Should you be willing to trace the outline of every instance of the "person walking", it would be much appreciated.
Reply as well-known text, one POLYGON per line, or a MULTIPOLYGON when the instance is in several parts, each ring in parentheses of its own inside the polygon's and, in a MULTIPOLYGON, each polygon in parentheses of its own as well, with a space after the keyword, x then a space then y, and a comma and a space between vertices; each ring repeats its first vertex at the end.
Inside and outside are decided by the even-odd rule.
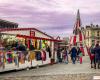
POLYGON ((96 63, 94 68, 96 69, 97 63, 98 65, 98 69, 100 69, 100 48, 99 44, 96 44, 95 49, 94 47, 95 59, 96 63))
POLYGON ((57 52, 57 62, 60 63, 62 62, 61 57, 61 51, 60 47, 58 47, 57 52))
POLYGON ((77 53, 77 60, 78 62, 80 57, 79 56, 80 52, 81 52, 79 47, 78 46, 77 53))
POLYGON ((71 49, 71 57, 73 64, 75 64, 77 55, 77 50, 75 46, 71 49))
POLYGON ((63 57, 64 63, 68 64, 68 52, 66 48, 65 48, 63 53, 63 57))
POLYGON ((98 55, 98 69, 100 69, 100 46, 99 44, 98 55))
POLYGON ((96 63, 95 59, 94 46, 95 45, 91 45, 90 49, 89 50, 89 54, 91 62, 91 68, 95 67, 96 63))
POLYGON ((80 64, 82 64, 83 60, 82 59, 82 55, 83 57, 82 51, 80 51, 79 56, 80 64))

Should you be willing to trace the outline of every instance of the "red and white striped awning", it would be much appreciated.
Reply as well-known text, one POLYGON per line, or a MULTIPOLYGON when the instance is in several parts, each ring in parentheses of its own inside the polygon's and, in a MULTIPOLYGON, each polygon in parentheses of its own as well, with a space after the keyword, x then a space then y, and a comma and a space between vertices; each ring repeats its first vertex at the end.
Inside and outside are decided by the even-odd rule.
POLYGON ((84 55, 86 53, 87 55, 87 51, 84 41, 85 43, 85 36, 82 30, 81 29, 81 22, 79 10, 78 9, 77 16, 77 17, 75 25, 73 30, 73 34, 74 35, 70 36, 70 45, 76 45, 78 48, 79 46, 84 55))

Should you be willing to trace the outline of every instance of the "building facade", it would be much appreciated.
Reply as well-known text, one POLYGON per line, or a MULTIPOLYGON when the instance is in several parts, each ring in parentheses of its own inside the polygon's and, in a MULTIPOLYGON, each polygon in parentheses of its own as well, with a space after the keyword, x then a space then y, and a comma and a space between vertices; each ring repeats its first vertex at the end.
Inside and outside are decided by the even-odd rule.
POLYGON ((85 42, 87 46, 88 47, 89 47, 93 44, 94 46, 97 42, 98 43, 100 44, 100 26, 99 25, 95 25, 91 24, 91 25, 86 26, 84 30, 85 34, 85 42))
POLYGON ((18 24, 13 22, 8 21, 0 19, 0 28, 18 28, 18 24))

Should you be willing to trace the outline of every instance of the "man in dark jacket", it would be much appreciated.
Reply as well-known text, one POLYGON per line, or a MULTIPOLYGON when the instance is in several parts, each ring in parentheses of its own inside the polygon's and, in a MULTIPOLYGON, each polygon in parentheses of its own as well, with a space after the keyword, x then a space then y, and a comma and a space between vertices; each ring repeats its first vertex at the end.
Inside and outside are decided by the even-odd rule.
POLYGON ((77 50, 74 46, 71 50, 71 58, 74 65, 76 60, 77 54, 77 50))
MULTIPOLYGON (((99 44, 96 44, 95 49, 94 47, 95 58, 96 62, 98 65, 98 69, 100 69, 100 48, 99 44)), ((95 70, 96 68, 96 63, 95 65, 95 70)))

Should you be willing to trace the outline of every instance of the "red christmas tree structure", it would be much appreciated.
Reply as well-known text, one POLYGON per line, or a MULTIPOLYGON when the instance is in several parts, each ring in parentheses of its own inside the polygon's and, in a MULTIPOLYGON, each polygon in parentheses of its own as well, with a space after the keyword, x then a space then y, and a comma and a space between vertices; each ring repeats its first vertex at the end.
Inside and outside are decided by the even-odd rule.
POLYGON ((73 34, 70 38, 70 44, 71 46, 75 46, 80 47, 80 48, 85 56, 86 53, 87 55, 87 49, 85 45, 85 36, 83 31, 82 30, 82 25, 80 17, 80 13, 78 9, 77 16, 77 17, 73 30, 73 34))

